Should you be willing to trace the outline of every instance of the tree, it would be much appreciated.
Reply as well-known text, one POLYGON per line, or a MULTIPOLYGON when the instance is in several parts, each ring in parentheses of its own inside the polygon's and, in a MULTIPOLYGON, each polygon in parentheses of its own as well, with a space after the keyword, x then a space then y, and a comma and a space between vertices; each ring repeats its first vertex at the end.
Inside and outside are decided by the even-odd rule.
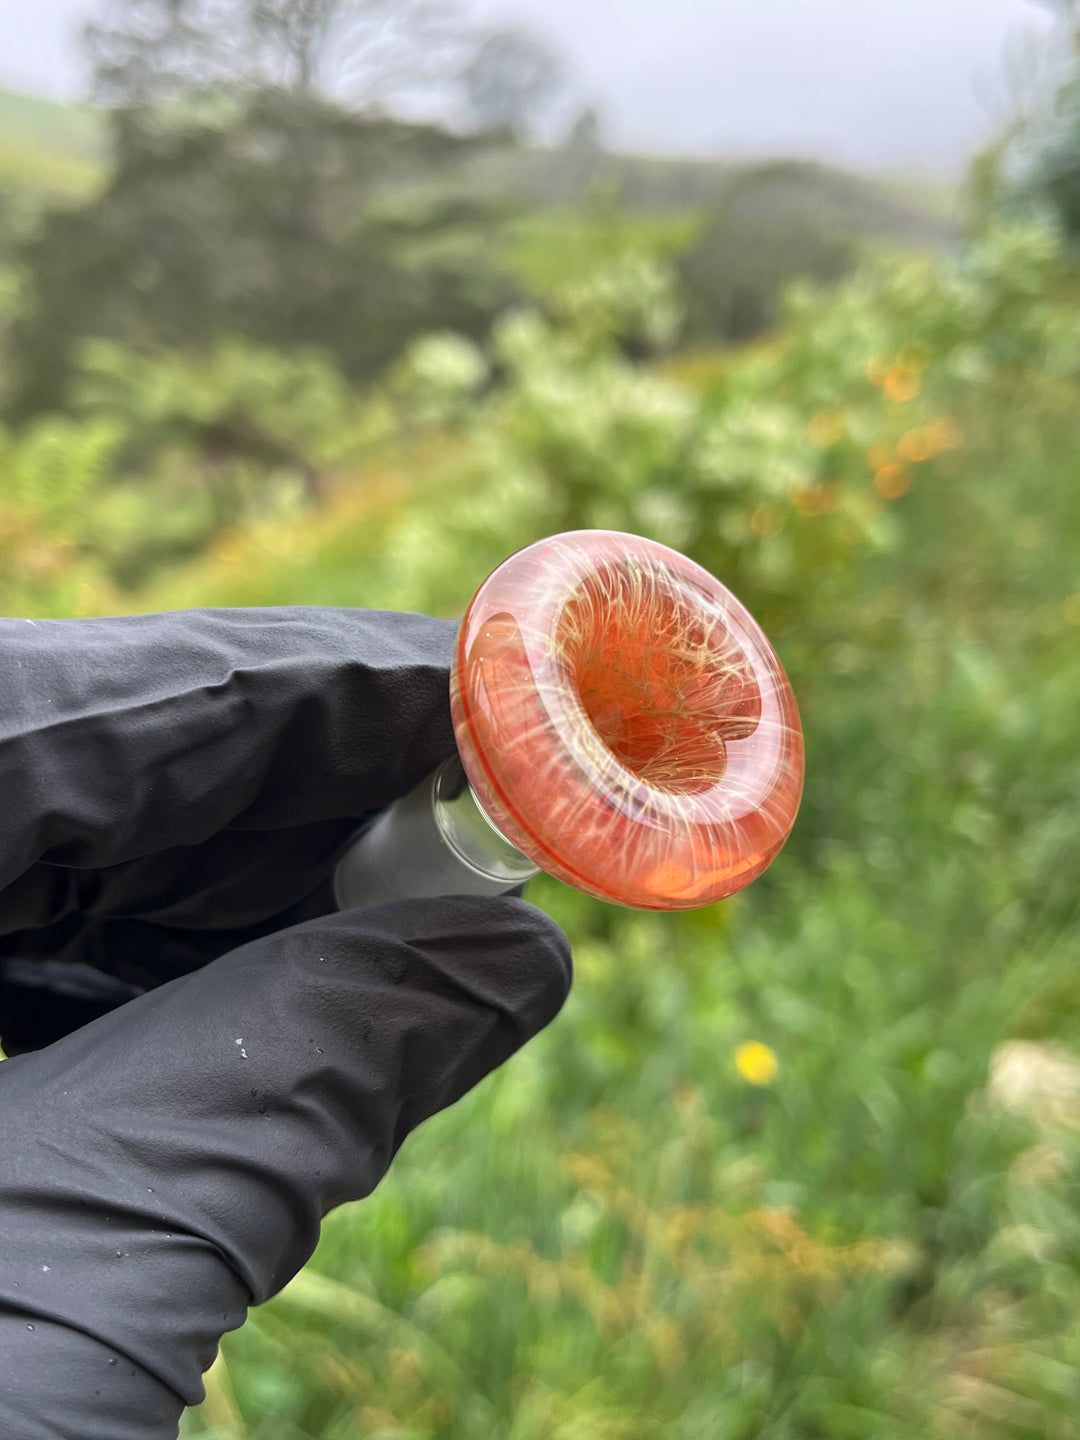
POLYGON ((20 359, 12 407, 25 414, 61 403, 79 342, 89 336, 118 340, 141 349, 203 347, 227 333, 272 346, 319 345, 331 352, 350 379, 370 378, 418 334, 441 327, 479 336, 513 290, 491 265, 488 232, 497 212, 421 182, 412 188, 423 192, 409 212, 387 215, 379 202, 389 181, 424 181, 473 143, 435 128, 347 112, 314 98, 261 90, 227 122, 175 118, 165 127, 141 110, 114 113, 115 161, 108 186, 89 205, 51 213, 21 253, 30 295, 11 337, 20 359))
POLYGON ((1001 91, 998 96, 999 133, 975 158, 968 177, 966 199, 971 227, 978 232, 1002 214, 1030 211, 1033 205, 1049 219, 1055 220, 1074 247, 1080 242, 1080 0, 1040 0, 1058 21, 1050 33, 1025 37, 1007 52, 1001 91))
POLYGON ((481 133, 506 133, 520 137, 545 114, 566 83, 566 71, 562 59, 541 40, 522 32, 507 30, 493 33, 482 42, 462 72, 466 105, 471 123, 481 133))
POLYGON ((236 6, 217 7, 212 0, 105 0, 101 15, 84 26, 83 41, 92 69, 94 98, 107 105, 125 109, 171 101, 194 94, 208 94, 235 82, 243 51, 236 6))
POLYGON ((603 149, 602 119, 596 106, 589 105, 581 110, 569 128, 565 142, 566 148, 586 154, 599 154, 603 149))
POLYGON ((452 0, 106 0, 101 16, 86 27, 83 37, 93 70, 95 98, 110 106, 128 108, 268 87, 305 95, 334 95, 363 105, 384 102, 398 92, 450 80, 460 65, 462 43, 452 0))
POLYGON ((1075 0, 1045 0, 1058 15, 1064 37, 1068 43, 1068 60, 1063 68, 1051 105, 1048 120, 1043 126, 1036 154, 1023 188, 1047 204, 1072 245, 1080 247, 1080 7, 1075 0))
POLYGON ((778 319, 783 291, 791 281, 801 277, 825 284, 839 279, 853 267, 856 254, 855 237, 876 219, 865 213, 867 202, 856 181, 805 162, 775 162, 743 171, 726 184, 694 247, 680 261, 679 270, 688 302, 688 332, 693 340, 746 340, 769 328, 778 319))

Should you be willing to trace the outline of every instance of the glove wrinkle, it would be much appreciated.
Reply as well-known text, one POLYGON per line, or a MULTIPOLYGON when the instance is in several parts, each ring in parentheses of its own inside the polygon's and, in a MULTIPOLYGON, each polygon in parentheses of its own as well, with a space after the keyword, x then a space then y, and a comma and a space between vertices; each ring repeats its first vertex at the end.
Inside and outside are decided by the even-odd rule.
POLYGON ((227 828, 270 830, 360 815, 403 794, 453 748, 446 677, 456 626, 421 616, 294 607, 274 610, 203 611, 79 621, 0 622, 0 790, 5 796, 8 823, 0 834, 0 891, 40 860, 87 870, 133 860, 176 846, 198 846, 227 828))
MULTIPOLYGON (((453 749, 447 677, 456 627, 452 622, 390 613, 292 607, 26 623, 0 619, 0 788, 5 812, 0 834, 0 957, 90 965, 144 991, 271 931, 335 908, 330 886, 333 865, 358 824, 409 789, 453 749)), ((95 1018, 95 1009, 9 987, 0 991, 0 1035, 12 1054, 36 1048, 95 1018)))

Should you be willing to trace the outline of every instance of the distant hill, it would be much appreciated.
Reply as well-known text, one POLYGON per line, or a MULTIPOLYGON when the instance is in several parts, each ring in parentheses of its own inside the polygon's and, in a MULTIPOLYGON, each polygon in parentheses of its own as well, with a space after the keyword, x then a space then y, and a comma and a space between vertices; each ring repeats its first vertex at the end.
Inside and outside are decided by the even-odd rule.
POLYGON ((36 97, 0 90, 0 182, 13 182, 37 191, 65 193, 76 197, 90 192, 101 179, 104 150, 104 132, 100 118, 90 106, 61 104, 36 97))
POLYGON ((103 130, 100 116, 90 105, 64 104, 33 96, 0 90, 0 139, 64 158, 93 161, 101 158, 103 146, 103 130))
POLYGON ((933 227, 950 224, 955 209, 956 187, 887 177, 857 175, 811 161, 696 159, 626 155, 569 146, 557 149, 533 150, 505 147, 479 151, 463 163, 467 175, 479 188, 540 204, 571 204, 599 194, 616 194, 627 208, 642 211, 698 210, 722 204, 732 185, 747 173, 783 165, 802 199, 810 188, 817 189, 829 209, 873 228, 883 223, 886 230, 924 220, 933 227))
MULTIPOLYGON (((462 163, 458 174, 471 188, 516 199, 528 207, 577 206, 609 194, 630 211, 660 213, 699 211, 720 206, 735 183, 758 164, 717 159, 665 158, 615 154, 583 147, 536 149, 500 145, 478 150, 462 163)), ((101 118, 90 106, 65 104, 0 90, 0 179, 20 180, 36 188, 82 193, 99 180, 106 142, 101 118)), ((918 244, 939 242, 955 230, 956 191, 949 186, 851 174, 819 164, 790 162, 792 203, 804 208, 812 191, 825 209, 838 223, 862 233, 918 244)))

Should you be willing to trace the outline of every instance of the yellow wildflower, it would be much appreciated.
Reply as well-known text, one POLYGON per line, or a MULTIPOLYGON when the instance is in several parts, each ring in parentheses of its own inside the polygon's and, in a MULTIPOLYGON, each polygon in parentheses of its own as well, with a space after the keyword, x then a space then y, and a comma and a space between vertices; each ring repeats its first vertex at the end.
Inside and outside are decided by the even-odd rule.
POLYGON ((963 437, 959 425, 950 417, 946 416, 934 420, 926 429, 926 435, 937 453, 956 449, 962 442, 963 437))
POLYGON ((756 537, 767 538, 779 533, 782 528, 782 520, 775 506, 765 501, 752 512, 749 523, 752 532, 756 537))
POLYGON ((929 430, 915 429, 905 433, 898 442, 897 449, 900 458, 906 462, 916 464, 925 462, 933 457, 937 447, 929 430))
POLYGON ((838 503, 838 488, 836 482, 828 481, 809 489, 796 485, 789 488, 789 495, 797 511, 802 515, 815 516, 834 510, 838 503))
POLYGON ((885 377, 882 383, 885 395, 891 400, 898 403, 908 403, 919 396, 921 385, 920 372, 910 366, 896 365, 885 377))
POLYGON ((875 478, 875 487, 882 498, 891 501, 901 498, 910 488, 910 480, 902 465, 891 463, 880 468, 877 472, 875 478))
POLYGON ((750 1041, 742 1044, 736 1049, 734 1058, 736 1067, 742 1077, 750 1084, 763 1087, 771 1085, 777 1077, 779 1069, 777 1056, 771 1048, 759 1041, 750 1041))
POLYGON ((809 423, 807 434, 810 443, 817 448, 826 449, 838 443, 846 434, 846 420, 842 412, 822 412, 815 415, 809 423))

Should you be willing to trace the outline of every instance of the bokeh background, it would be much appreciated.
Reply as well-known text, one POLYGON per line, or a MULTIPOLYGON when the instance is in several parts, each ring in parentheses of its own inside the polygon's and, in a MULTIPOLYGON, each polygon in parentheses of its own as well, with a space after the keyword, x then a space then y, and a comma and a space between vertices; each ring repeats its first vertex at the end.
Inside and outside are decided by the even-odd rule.
POLYGON ((638 531, 687 551, 735 589, 772 635, 800 697, 809 749, 806 802, 788 849, 759 884, 717 908, 665 918, 608 908, 543 880, 533 894, 572 934, 579 980, 563 1018, 525 1054, 411 1139, 377 1195, 332 1217, 312 1264, 224 1346, 186 1440, 1060 1440, 1080 1436, 1080 746, 1080 18, 1071 6, 980 1, 615 5, 605 0, 452 8, 426 0, 124 0, 3 3, 0 112, 0 608, 33 618, 221 605, 369 605, 454 615, 505 554, 543 534, 586 525, 638 531))

